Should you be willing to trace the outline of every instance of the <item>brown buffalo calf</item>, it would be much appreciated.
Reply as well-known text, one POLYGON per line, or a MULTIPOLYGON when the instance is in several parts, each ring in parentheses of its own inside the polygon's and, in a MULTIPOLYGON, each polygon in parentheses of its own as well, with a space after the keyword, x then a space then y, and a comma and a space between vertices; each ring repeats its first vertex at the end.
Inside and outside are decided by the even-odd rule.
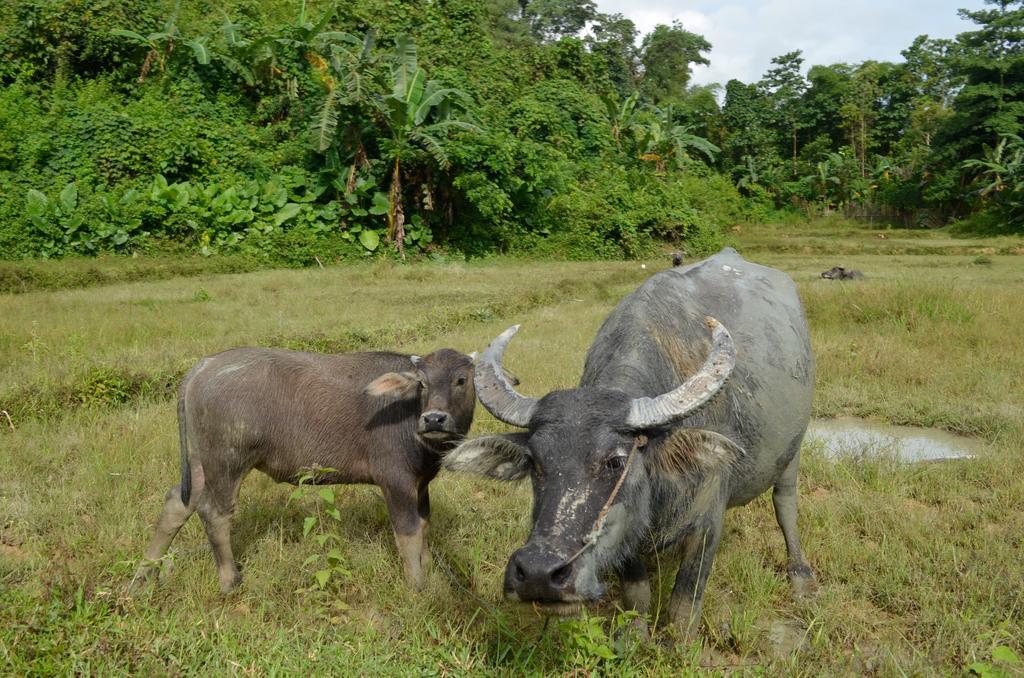
POLYGON ((471 425, 475 400, 472 357, 447 348, 422 357, 381 352, 327 355, 275 349, 238 348, 204 358, 185 376, 179 391, 178 405, 182 482, 168 492, 152 538, 132 585, 150 579, 179 529, 195 511, 202 518, 215 558, 221 590, 230 592, 241 580, 231 549, 230 522, 242 480, 254 467, 280 482, 296 483, 302 475, 316 469, 332 469, 316 475, 317 484, 370 483, 382 488, 408 584, 420 590, 429 560, 426 537, 429 508, 428 485, 438 472, 441 452, 464 438, 471 425))

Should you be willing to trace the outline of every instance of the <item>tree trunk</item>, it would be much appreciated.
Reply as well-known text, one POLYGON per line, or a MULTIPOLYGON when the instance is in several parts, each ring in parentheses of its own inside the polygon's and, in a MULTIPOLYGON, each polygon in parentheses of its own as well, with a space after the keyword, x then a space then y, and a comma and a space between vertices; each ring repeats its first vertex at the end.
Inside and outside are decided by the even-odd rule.
POLYGON ((349 176, 346 185, 346 192, 351 193, 355 190, 358 168, 361 166, 365 168, 369 166, 364 146, 357 138, 356 145, 356 149, 350 169, 349 176))
POLYGON ((158 55, 157 50, 151 48, 147 54, 140 71, 137 82, 142 84, 145 80, 151 68, 153 61, 158 55))
POLYGON ((861 177, 862 179, 866 177, 866 118, 862 115, 861 122, 861 177))
POLYGON ((388 236, 394 243, 404 262, 404 213, 402 204, 401 183, 400 157, 396 157, 389 195, 389 206, 388 219, 389 225, 388 236))
POLYGON ((795 125, 792 128, 792 176, 795 178, 797 174, 797 129, 795 125))

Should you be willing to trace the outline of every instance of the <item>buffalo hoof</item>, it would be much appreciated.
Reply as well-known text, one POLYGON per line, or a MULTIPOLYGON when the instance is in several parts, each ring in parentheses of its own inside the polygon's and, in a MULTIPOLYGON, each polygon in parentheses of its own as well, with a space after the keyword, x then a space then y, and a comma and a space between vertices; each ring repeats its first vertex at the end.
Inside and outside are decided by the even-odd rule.
POLYGON ((417 565, 412 567, 404 566, 403 571, 404 579, 407 586, 412 592, 417 593, 422 592, 426 586, 427 580, 427 576, 432 560, 427 550, 421 556, 417 565))
POLYGON ((228 595, 232 592, 241 584, 242 578, 241 574, 236 571, 229 576, 224 576, 220 578, 220 587, 222 594, 228 595))
POLYGON ((817 595, 819 588, 814 575, 809 566, 802 564, 801 565, 790 567, 787 572, 791 586, 793 597, 798 600, 800 599, 811 598, 817 595))
POLYGON ((139 573, 136 573, 126 587, 129 594, 135 594, 140 592, 151 584, 154 578, 153 576, 139 573))
POLYGON ((160 567, 159 561, 144 561, 137 569, 127 587, 128 594, 136 593, 151 585, 156 579, 159 573, 160 567))
POLYGON ((703 644, 699 624, 689 624, 677 622, 671 622, 667 627, 663 627, 658 634, 655 642, 667 651, 682 655, 689 655, 700 648, 703 644))
POLYGON ((685 645, 691 645, 698 639, 701 621, 700 614, 700 606, 694 606, 690 600, 672 595, 669 606, 669 615, 672 629, 674 630, 677 641, 685 645))
POLYGON ((627 645, 632 646, 648 644, 651 640, 651 636, 648 622, 645 615, 638 615, 618 631, 617 638, 627 645))

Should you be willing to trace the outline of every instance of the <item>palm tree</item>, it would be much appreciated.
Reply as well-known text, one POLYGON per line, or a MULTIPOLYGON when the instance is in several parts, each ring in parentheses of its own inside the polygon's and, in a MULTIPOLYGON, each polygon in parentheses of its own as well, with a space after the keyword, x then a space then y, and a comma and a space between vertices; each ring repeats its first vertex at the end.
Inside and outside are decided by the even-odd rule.
POLYGON ((392 166, 387 217, 389 238, 404 258, 405 218, 402 194, 404 164, 426 153, 426 157, 442 170, 451 166, 445 143, 452 130, 479 131, 480 127, 469 121, 455 117, 460 113, 468 117, 469 96, 460 90, 442 87, 436 81, 426 80, 426 72, 417 65, 417 52, 415 43, 408 35, 398 38, 391 74, 392 88, 390 95, 374 97, 379 124, 386 129, 390 138, 380 147, 392 166))

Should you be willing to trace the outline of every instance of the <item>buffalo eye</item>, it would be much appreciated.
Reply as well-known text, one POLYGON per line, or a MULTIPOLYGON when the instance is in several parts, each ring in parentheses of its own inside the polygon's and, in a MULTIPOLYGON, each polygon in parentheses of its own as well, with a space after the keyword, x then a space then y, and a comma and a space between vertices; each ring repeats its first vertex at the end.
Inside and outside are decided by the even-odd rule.
POLYGON ((620 470, 625 466, 625 456, 619 455, 615 455, 617 456, 610 457, 605 463, 607 469, 615 471, 620 470))
POLYGON ((466 378, 464 377, 460 377, 456 380, 455 384, 458 386, 464 386, 466 382, 466 378))

